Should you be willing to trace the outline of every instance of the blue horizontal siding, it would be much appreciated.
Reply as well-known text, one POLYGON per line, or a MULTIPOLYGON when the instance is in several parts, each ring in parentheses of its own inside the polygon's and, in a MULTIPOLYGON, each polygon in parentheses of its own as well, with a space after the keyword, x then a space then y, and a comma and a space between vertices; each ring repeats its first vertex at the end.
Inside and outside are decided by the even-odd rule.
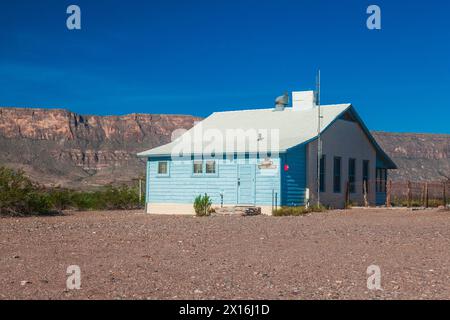
POLYGON ((306 181, 306 145, 300 145, 291 149, 286 153, 282 155, 281 160, 282 167, 281 176, 281 202, 282 206, 301 206, 305 205, 306 181), (287 171, 283 170, 285 165, 290 166, 287 171))
POLYGON ((196 176, 193 175, 193 160, 181 160, 166 158, 149 158, 147 162, 147 186, 146 195, 147 203, 168 203, 191 204, 198 195, 207 193, 211 197, 214 204, 220 204, 221 200, 220 195, 223 190, 224 196, 224 204, 233 205, 238 203, 238 188, 237 184, 239 171, 239 166, 243 164, 253 164, 255 169, 254 180, 253 198, 256 205, 271 205, 273 193, 280 193, 280 177, 279 172, 280 162, 280 158, 274 158, 273 161, 277 168, 271 175, 267 175, 265 170, 258 168, 259 159, 255 158, 245 159, 240 158, 231 160, 217 160, 217 174, 209 176, 208 175, 196 176), (157 173, 158 161, 169 161, 169 172, 167 176, 159 176, 157 173))
POLYGON ((275 193, 277 196, 278 204, 276 205, 281 205, 281 186, 280 171, 281 162, 279 157, 272 159, 275 169, 261 169, 256 166, 256 177, 255 175, 256 183, 256 204, 258 205, 271 206, 275 193))

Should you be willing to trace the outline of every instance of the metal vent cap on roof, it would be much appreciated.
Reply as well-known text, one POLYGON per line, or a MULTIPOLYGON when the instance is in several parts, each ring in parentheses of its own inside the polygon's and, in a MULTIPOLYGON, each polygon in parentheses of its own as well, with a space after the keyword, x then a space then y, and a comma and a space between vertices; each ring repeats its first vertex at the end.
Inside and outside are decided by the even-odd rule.
POLYGON ((285 95, 280 96, 275 99, 275 111, 282 111, 286 108, 289 103, 289 96, 287 92, 283 94, 285 95))

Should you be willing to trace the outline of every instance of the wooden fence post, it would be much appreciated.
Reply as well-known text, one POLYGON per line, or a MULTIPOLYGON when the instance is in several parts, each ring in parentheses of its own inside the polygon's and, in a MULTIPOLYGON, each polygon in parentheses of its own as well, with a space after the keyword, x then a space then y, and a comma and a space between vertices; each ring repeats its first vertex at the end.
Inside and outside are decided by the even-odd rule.
POLYGON ((407 205, 409 209, 411 206, 411 183, 412 182, 408 181, 407 186, 407 205))
POLYGON ((444 181, 443 186, 443 198, 444 208, 447 204, 446 193, 446 184, 444 181))
POLYGON ((428 208, 429 206, 429 195, 428 186, 428 182, 426 182, 425 185, 425 208, 428 208))
POLYGON ((422 188, 421 186, 420 202, 421 205, 424 206, 425 198, 425 184, 423 184, 422 188))
POLYGON ((386 203, 386 207, 391 207, 391 198, 392 184, 392 180, 389 180, 388 185, 387 183, 387 188, 386 203))

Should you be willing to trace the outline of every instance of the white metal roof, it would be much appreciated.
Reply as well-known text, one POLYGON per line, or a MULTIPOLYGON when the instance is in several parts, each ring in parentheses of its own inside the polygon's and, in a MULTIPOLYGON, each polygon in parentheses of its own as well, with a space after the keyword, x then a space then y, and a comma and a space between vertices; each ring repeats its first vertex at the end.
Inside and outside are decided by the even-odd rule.
MULTIPOLYGON (((288 108, 282 111, 276 111, 272 109, 259 109, 222 112, 216 112, 199 123, 175 140, 169 143, 138 154, 139 157, 170 155, 181 151, 185 154, 190 153, 205 153, 213 148, 215 153, 229 153, 234 152, 238 153, 247 152, 251 153, 264 151, 277 152, 283 152, 293 147, 313 139, 317 136, 317 130, 318 108, 302 110, 295 110, 288 108), (245 133, 247 140, 245 144, 235 143, 213 143, 211 140, 221 135, 225 137, 232 132, 236 133, 240 136, 245 133)), ((338 104, 321 106, 322 120, 321 127, 323 132, 336 118, 352 106, 348 104, 338 104)))

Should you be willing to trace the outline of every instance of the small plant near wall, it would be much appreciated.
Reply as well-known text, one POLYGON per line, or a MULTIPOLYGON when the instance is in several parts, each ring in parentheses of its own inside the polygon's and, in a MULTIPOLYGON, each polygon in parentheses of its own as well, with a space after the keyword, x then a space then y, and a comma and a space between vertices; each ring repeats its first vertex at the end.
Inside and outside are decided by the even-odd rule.
POLYGON ((194 201, 194 209, 196 213, 197 216, 209 216, 212 212, 211 208, 212 202, 210 197, 205 193, 202 197, 202 195, 197 196, 194 201))

